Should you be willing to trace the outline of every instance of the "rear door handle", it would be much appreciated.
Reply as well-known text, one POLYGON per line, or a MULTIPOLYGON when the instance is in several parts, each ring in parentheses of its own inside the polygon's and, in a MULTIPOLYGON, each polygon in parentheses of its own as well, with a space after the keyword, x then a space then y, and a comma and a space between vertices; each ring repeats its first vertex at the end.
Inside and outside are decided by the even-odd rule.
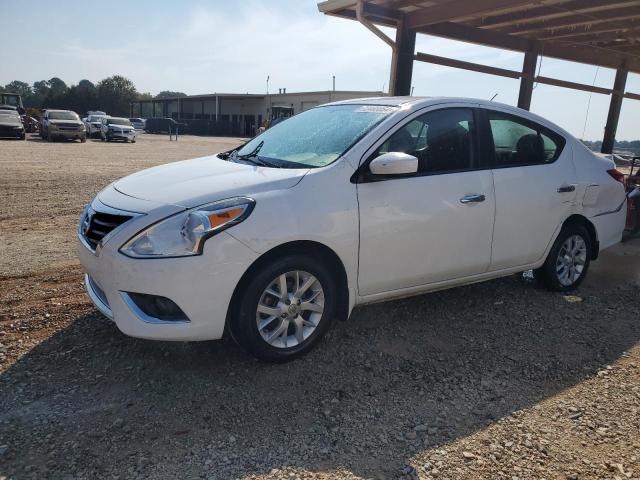
POLYGON ((561 185, 557 190, 558 193, 565 193, 574 192, 575 190, 575 185, 561 185))
POLYGON ((485 201, 485 195, 481 194, 469 194, 471 195, 466 195, 460 199, 460 202, 464 204, 473 203, 477 203, 485 201))

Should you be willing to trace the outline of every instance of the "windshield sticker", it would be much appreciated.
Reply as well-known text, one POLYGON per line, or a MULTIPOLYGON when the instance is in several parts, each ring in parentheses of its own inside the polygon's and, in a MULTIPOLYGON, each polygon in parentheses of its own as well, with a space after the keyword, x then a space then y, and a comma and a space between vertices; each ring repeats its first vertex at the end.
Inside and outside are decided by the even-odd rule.
POLYGON ((389 106, 373 105, 364 105, 355 110, 355 112, 360 113, 390 113, 396 110, 396 107, 389 106))

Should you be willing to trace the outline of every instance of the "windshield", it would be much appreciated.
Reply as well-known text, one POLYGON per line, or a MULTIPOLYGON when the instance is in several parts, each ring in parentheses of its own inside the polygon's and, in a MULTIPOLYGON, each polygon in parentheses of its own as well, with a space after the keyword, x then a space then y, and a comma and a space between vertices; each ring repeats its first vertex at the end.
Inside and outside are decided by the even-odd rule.
POLYGON ((108 120, 108 124, 111 125, 119 125, 130 126, 131 122, 127 119, 123 118, 109 118, 108 120))
POLYGON ((88 119, 89 122, 101 122, 102 118, 104 118, 104 116, 98 115, 90 115, 88 119))
POLYGON ((250 141, 237 151, 238 156, 258 154, 258 159, 264 159, 280 167, 320 167, 328 165, 337 159, 376 125, 396 109, 394 107, 367 105, 334 105, 336 106, 317 107, 283 121, 250 141))
POLYGON ((48 114, 48 118, 52 120, 79 120, 79 117, 74 112, 66 111, 61 111, 59 112, 49 112, 48 114))

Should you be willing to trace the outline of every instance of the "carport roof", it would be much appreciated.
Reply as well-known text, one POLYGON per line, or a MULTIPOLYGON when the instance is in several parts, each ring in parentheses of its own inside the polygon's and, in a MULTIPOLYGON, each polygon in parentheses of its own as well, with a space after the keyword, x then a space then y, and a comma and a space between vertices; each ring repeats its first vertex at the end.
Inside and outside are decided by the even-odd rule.
MULTIPOLYGON (((640 0, 432 0, 367 0, 363 3, 367 19, 375 24, 396 27, 401 20, 406 28, 418 32, 487 46, 523 52, 537 51, 544 56, 596 65, 616 69, 622 67, 631 72, 640 73, 640 0)), ((318 4, 319 10, 326 14, 355 20, 357 0, 327 0, 318 4)))

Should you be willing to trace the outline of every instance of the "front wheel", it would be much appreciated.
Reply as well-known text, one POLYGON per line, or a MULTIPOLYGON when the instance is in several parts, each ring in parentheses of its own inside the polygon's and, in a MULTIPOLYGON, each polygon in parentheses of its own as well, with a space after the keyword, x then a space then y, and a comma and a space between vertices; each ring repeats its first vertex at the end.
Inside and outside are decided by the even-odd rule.
POLYGON ((265 361, 282 362, 294 359, 306 353, 315 346, 328 329, 336 313, 337 297, 336 283, 331 274, 324 264, 312 257, 301 254, 292 254, 275 260, 257 269, 241 287, 237 309, 230 319, 230 331, 233 337, 243 348, 256 357, 265 361))
POLYGON ((591 238, 587 230, 582 225, 572 224, 563 227, 542 267, 536 271, 536 277, 540 279, 547 288, 554 291, 566 292, 576 289, 584 279, 587 273, 592 255, 592 246, 591 238))

